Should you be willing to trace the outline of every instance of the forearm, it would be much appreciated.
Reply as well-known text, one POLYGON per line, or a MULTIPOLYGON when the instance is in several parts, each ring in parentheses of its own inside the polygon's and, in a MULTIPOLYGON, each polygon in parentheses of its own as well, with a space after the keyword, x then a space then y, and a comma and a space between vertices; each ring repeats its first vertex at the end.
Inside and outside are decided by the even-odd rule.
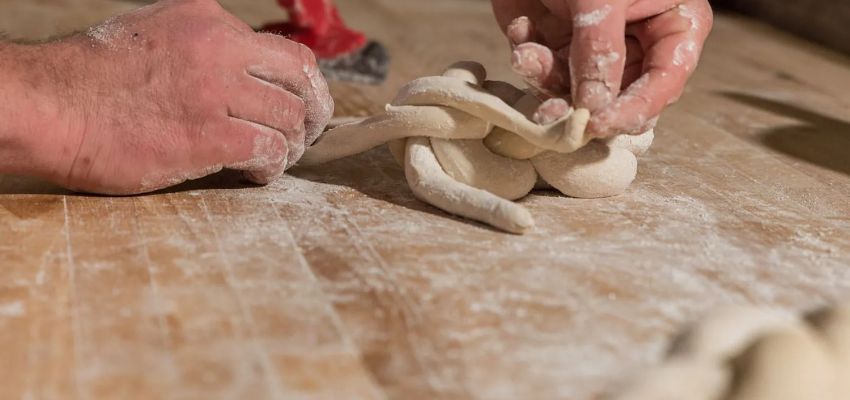
POLYGON ((61 45, 42 44, 38 45, 25 45, 6 42, 0 42, 0 173, 35 176, 55 181, 61 180, 62 160, 63 149, 73 148, 73 144, 68 143, 67 130, 62 128, 64 118, 60 98, 57 65, 52 65, 48 60, 63 60, 71 62, 66 55, 56 54, 65 51, 61 45))

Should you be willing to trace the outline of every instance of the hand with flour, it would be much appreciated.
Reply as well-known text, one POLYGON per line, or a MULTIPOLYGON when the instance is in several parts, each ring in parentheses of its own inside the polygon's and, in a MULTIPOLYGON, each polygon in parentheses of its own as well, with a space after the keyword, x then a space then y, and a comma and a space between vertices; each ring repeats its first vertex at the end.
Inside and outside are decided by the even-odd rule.
POLYGON ((677 100, 696 65, 712 24, 712 12, 707 0, 492 0, 496 17, 513 46, 513 68, 532 85, 549 95, 573 99, 577 107, 589 109, 593 114, 587 132, 598 137, 607 137, 619 134, 639 134, 653 128, 657 118, 664 108, 677 100))
POLYGON ((245 171, 248 178, 256 183, 269 183, 300 158, 304 151, 321 133, 333 112, 333 102, 310 49, 278 36, 257 33, 221 8, 215 0, 166 0, 110 20, 86 32, 50 43, 27 45, 0 42, 0 172, 37 176, 76 190, 110 194, 130 194, 148 192, 229 168, 245 171))

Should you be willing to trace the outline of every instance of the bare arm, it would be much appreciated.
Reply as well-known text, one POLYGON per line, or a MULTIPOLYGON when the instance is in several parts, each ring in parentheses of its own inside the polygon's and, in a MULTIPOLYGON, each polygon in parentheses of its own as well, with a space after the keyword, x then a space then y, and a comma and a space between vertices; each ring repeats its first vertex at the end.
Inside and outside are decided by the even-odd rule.
POLYGON ((109 20, 89 31, 53 42, 35 45, 0 43, 0 172, 40 177, 72 189, 107 194, 129 194, 149 192, 229 168, 245 171, 247 178, 258 183, 269 183, 300 159, 305 149, 321 134, 333 111, 333 102, 312 53, 308 48, 278 36, 254 32, 249 26, 224 10, 215 0, 165 0, 109 20))

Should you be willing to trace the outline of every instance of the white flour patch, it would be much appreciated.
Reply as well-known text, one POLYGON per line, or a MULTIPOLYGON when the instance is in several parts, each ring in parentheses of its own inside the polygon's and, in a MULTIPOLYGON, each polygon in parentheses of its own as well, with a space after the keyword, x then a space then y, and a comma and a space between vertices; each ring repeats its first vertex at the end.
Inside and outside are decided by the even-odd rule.
POLYGON ((700 27, 697 13, 690 7, 686 5, 679 5, 677 8, 680 16, 689 20, 691 30, 696 30, 700 27))
POLYGON ((591 57, 591 61, 596 68, 600 72, 606 71, 611 65, 615 63, 621 59, 620 54, 612 51, 606 54, 596 55, 591 57))
POLYGON ((692 57, 696 52, 697 47, 695 42, 691 41, 687 41, 679 44, 674 51, 673 64, 677 66, 682 66, 688 61, 687 57, 692 57))
POLYGON ((590 12, 577 14, 574 19, 574 23, 576 27, 584 27, 595 26, 602 22, 609 15, 612 10, 611 5, 606 5, 599 9, 590 12))
POLYGON ((0 316, 7 317, 19 317, 25 315, 26 312, 23 303, 20 301, 16 301, 10 303, 0 304, 0 316))
POLYGON ((113 18, 107 20, 101 24, 90 28, 86 33, 86 35, 93 39, 97 43, 101 44, 111 49, 115 49, 115 39, 126 31, 124 27, 113 18))

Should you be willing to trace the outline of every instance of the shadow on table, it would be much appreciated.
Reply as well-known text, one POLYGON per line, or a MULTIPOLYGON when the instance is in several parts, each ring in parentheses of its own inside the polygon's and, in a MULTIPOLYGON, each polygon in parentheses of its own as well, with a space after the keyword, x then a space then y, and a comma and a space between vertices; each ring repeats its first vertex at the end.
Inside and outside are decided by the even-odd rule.
POLYGON ((395 161, 384 146, 365 153, 330 162, 322 165, 306 167, 297 167, 290 172, 293 176, 314 182, 333 185, 348 187, 370 198, 403 207, 415 211, 429 214, 438 217, 459 221, 494 232, 505 233, 501 231, 476 221, 452 215, 417 199, 408 186, 403 170, 395 161))
MULTIPOLYGON (((175 186, 139 196, 146 196, 204 190, 234 190, 258 187, 245 179, 240 171, 225 170, 218 173, 199 179, 185 182, 175 186)), ((92 197, 107 197, 100 195, 76 192, 65 189, 48 182, 33 178, 0 175, 0 195, 62 195, 92 197)))
POLYGON ((797 106, 747 94, 730 92, 724 92, 720 94, 741 103, 773 113, 793 118, 798 120, 803 124, 768 129, 760 134, 760 141, 768 147, 774 150, 804 161, 845 174, 850 175, 850 123, 827 116, 814 111, 801 108, 797 106))

